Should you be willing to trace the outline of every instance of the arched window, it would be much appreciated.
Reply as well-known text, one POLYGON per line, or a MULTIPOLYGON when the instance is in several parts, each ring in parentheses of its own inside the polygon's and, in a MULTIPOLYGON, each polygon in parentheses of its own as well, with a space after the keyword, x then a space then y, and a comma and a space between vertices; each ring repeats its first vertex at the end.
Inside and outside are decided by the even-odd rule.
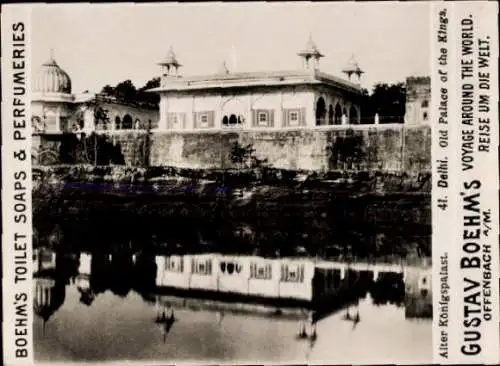
POLYGON ((133 121, 132 117, 128 114, 126 114, 123 118, 122 125, 122 129, 132 129, 133 127, 133 121))
POLYGON ((335 117, 334 121, 336 125, 337 125, 341 124, 342 120, 342 110, 338 102, 335 108, 335 117))
POLYGON ((119 130, 121 127, 121 121, 119 116, 116 116, 115 119, 115 129, 119 130))
POLYGON ((428 100, 423 100, 421 104, 421 105, 423 108, 427 108, 429 104, 428 100))
POLYGON ((324 100, 323 97, 320 97, 317 102, 316 107, 316 125, 322 125, 326 124, 326 105, 324 100))
POLYGON ((240 115, 232 114, 228 116, 227 115, 222 118, 222 126, 241 126, 244 122, 245 121, 244 116, 240 115))
POLYGON ((349 114, 350 122, 352 124, 357 124, 359 123, 357 110, 356 109, 354 106, 351 106, 349 114))
POLYGON ((328 123, 329 125, 333 125, 334 123, 334 112, 333 107, 330 103, 328 114, 328 123))

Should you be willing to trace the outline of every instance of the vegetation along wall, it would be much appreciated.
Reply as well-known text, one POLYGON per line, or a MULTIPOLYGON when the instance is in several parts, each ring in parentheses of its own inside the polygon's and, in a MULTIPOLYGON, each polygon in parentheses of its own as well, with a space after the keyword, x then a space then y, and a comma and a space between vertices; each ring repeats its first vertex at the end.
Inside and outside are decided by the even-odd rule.
POLYGON ((218 168, 229 169, 267 167, 295 170, 331 171, 336 170, 386 170, 423 171, 431 169, 431 126, 405 126, 401 124, 373 125, 341 126, 332 129, 319 130, 259 131, 226 131, 187 133, 180 132, 106 131, 88 136, 71 134, 49 135, 43 134, 33 136, 32 160, 34 165, 75 164, 147 166, 173 166, 187 168, 218 168))

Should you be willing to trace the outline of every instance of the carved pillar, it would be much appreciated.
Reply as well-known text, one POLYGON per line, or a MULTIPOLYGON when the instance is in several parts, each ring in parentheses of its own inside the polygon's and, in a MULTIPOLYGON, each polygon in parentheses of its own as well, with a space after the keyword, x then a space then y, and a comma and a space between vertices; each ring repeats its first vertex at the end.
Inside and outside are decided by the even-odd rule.
POLYGON ((55 113, 56 115, 56 124, 55 128, 56 132, 62 132, 61 127, 61 106, 58 106, 56 109, 55 113))

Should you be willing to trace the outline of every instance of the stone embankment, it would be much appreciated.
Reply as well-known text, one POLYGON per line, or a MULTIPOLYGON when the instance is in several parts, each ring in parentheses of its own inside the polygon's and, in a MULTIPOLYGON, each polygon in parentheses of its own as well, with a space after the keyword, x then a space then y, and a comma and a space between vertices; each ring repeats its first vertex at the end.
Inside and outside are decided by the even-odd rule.
POLYGON ((107 192, 106 187, 112 188, 109 192, 119 193, 124 189, 142 191, 149 190, 153 193, 161 193, 164 187, 175 186, 183 187, 188 186, 194 187, 216 182, 220 190, 231 190, 254 187, 264 185, 298 189, 330 189, 332 193, 353 195, 368 194, 431 194, 431 172, 369 171, 342 171, 320 172, 294 171, 272 168, 229 170, 205 169, 191 169, 171 167, 152 167, 148 168, 119 166, 63 165, 57 166, 39 166, 33 168, 33 181, 35 190, 44 185, 71 187, 90 190, 103 190, 107 192))

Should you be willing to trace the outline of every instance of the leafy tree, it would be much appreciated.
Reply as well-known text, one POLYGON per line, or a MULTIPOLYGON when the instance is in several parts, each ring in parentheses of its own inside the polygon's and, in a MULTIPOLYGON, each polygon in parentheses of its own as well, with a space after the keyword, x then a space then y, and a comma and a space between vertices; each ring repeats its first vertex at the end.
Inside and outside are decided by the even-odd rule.
POLYGON ((138 90, 145 90, 159 87, 160 85, 160 78, 158 77, 156 77, 150 80, 141 88, 138 90))
POLYGON ((137 93, 136 87, 133 84, 131 80, 127 80, 117 84, 114 89, 115 97, 127 101, 134 101, 137 93))
POLYGON ((126 80, 119 83, 114 87, 107 85, 102 88, 101 93, 114 97, 118 99, 133 103, 145 103, 158 107, 160 98, 158 94, 149 92, 146 90, 155 88, 160 86, 160 77, 156 77, 146 82, 144 86, 138 88, 133 84, 131 80, 126 80))
POLYGON ((379 83, 374 86, 371 94, 365 89, 362 91, 361 104, 363 115, 367 117, 363 122, 372 123, 373 116, 377 113, 379 116, 380 123, 403 123, 404 121, 406 94, 406 88, 404 83, 389 84, 383 83, 379 83))
POLYGON ((101 91, 102 94, 111 95, 109 96, 114 96, 115 94, 115 88, 109 85, 105 85, 101 91))
POLYGON ((373 118, 375 114, 375 112, 371 102, 371 97, 370 92, 366 89, 362 88, 362 94, 360 102, 361 106, 362 115, 361 122, 362 124, 366 123, 371 124, 369 123, 373 123, 373 118))
POLYGON ((138 101, 158 106, 159 104, 160 98, 158 94, 156 93, 147 92, 146 90, 156 88, 160 86, 160 79, 161 78, 157 77, 150 80, 142 87, 137 91, 137 95, 136 96, 138 101))
POLYGON ((247 146, 242 146, 239 142, 235 142, 231 150, 230 157, 231 163, 238 165, 240 169, 250 168, 251 169, 259 168, 265 166, 267 163, 267 159, 259 159, 255 154, 255 150, 251 144, 245 145, 247 146))

